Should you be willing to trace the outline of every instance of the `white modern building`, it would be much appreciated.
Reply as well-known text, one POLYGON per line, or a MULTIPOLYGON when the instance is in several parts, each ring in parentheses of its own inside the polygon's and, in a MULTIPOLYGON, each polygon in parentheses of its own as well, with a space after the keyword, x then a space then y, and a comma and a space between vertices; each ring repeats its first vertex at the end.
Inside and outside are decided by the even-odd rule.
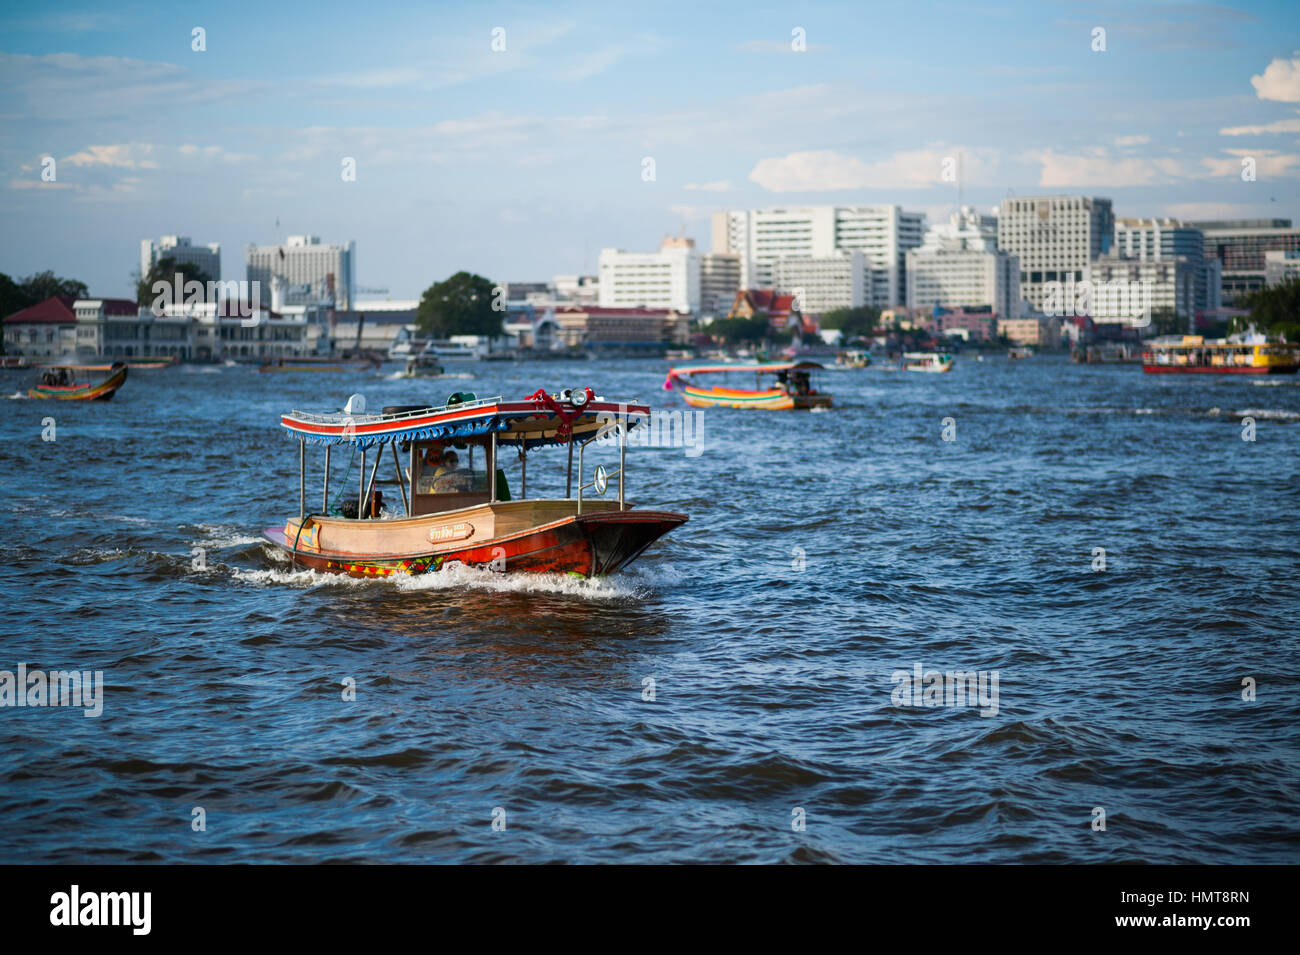
MULTIPOLYGON (((1184 256, 1153 258, 1131 258, 1111 253, 1093 260, 1090 271, 1091 299, 1088 315, 1097 323, 1132 322, 1149 312, 1168 311, 1183 319, 1189 319, 1198 312, 1218 310, 1221 306, 1221 270, 1218 260, 1190 260, 1184 256)), ((1189 320, 1188 331, 1193 330, 1189 320)))
POLYGON ((1209 220, 1185 222, 1185 225, 1200 229, 1205 237, 1205 256, 1219 259, 1222 267, 1222 299, 1227 304, 1266 285, 1266 253, 1270 251, 1300 251, 1300 228, 1293 227, 1290 219, 1272 218, 1268 219, 1209 220))
POLYGON ((1265 268, 1265 286, 1272 286, 1280 284, 1286 281, 1300 278, 1300 251, 1286 251, 1272 250, 1264 252, 1265 268))
POLYGON ((664 238, 658 253, 634 253, 612 248, 602 249, 599 258, 599 308, 614 308, 671 309, 680 312, 698 312, 701 299, 700 276, 700 257, 691 238, 664 238))
POLYGON ((1111 199, 1080 196, 1045 196, 1003 199, 998 218, 998 248, 1018 258, 1019 265, 1020 294, 1036 309, 1042 309, 1048 283, 1076 283, 1088 278, 1091 261, 1109 253, 1114 236, 1114 220, 1111 199))
POLYGON ((982 214, 970 206, 963 206, 947 223, 936 225, 929 230, 921 247, 907 251, 906 288, 906 305, 913 308, 967 308, 987 306, 998 319, 1017 318, 1020 312, 1020 275, 1017 257, 998 249, 997 217, 982 214))
POLYGON ((872 272, 872 288, 867 304, 879 307, 902 304, 905 297, 905 252, 921 244, 924 221, 923 213, 904 212, 898 205, 866 206, 816 206, 715 212, 712 224, 713 251, 733 253, 741 257, 741 280, 743 288, 768 288, 774 284, 772 269, 777 258, 825 258, 838 252, 860 250, 866 257, 872 272))
POLYGON ((148 239, 141 241, 140 262, 140 275, 142 279, 147 276, 156 262, 164 258, 171 258, 179 264, 193 264, 214 281, 221 279, 220 256, 220 244, 193 245, 190 238, 186 236, 171 235, 160 237, 157 241, 148 239))
POLYGON ((860 250, 844 250, 827 256, 802 258, 780 257, 772 263, 773 287, 781 292, 790 293, 795 296, 798 311, 804 314, 821 314, 835 309, 860 307, 869 304, 872 288, 872 271, 866 255, 860 250))
POLYGON ((741 286, 741 263, 739 254, 712 252, 700 255, 700 275, 701 315, 724 316, 732 305, 741 286))
POLYGON ((339 244, 323 244, 318 236, 289 236, 284 245, 248 245, 246 258, 247 280, 261 282, 263 299, 279 278, 280 284, 278 305, 288 306, 333 303, 337 309, 350 310, 353 305, 355 243, 339 244))

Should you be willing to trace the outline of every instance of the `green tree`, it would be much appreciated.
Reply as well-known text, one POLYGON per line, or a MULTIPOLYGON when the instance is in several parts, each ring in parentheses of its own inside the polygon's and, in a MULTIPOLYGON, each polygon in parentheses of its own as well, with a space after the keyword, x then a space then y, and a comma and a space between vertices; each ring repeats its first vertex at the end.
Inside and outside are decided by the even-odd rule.
POLYGON ((762 342, 770 336, 769 320, 765 313, 760 312, 749 318, 742 317, 718 319, 707 326, 708 332, 716 340, 730 344, 752 344, 762 342))
POLYGON ((1158 308, 1151 311, 1151 318, 1150 333, 1143 331, 1143 334, 1165 335, 1178 334, 1186 331, 1188 324, 1186 318, 1179 317, 1172 308, 1158 308))
POLYGON ((498 338, 503 332, 503 311, 494 309, 494 286, 489 280, 476 274, 460 271, 449 278, 431 286, 423 293, 417 311, 417 325, 421 331, 435 338, 447 338, 453 335, 476 335, 498 338))
POLYGON ((1250 311, 1249 321, 1236 321, 1240 327, 1252 323, 1260 330, 1272 336, 1282 337, 1291 342, 1300 341, 1300 278, 1291 278, 1277 285, 1263 288, 1247 295, 1241 304, 1250 311))
POLYGON ((844 341, 869 337, 880 322, 880 312, 877 308, 861 307, 835 309, 824 313, 821 318, 821 329, 840 330, 844 341))
POLYGON ((183 300, 183 286, 192 280, 205 284, 213 279, 197 265, 187 262, 179 263, 171 256, 159 258, 150 269, 148 274, 138 281, 136 287, 137 296, 136 301, 138 306, 150 306, 159 294, 153 290, 156 283, 164 282, 171 286, 175 281, 175 276, 178 272, 183 276, 181 288, 172 290, 173 302, 177 299, 183 300))
POLYGON ((82 282, 76 280, 59 278, 48 270, 28 277, 22 281, 22 285, 31 299, 31 305, 55 296, 70 296, 76 298, 85 298, 88 294, 87 286, 82 282))

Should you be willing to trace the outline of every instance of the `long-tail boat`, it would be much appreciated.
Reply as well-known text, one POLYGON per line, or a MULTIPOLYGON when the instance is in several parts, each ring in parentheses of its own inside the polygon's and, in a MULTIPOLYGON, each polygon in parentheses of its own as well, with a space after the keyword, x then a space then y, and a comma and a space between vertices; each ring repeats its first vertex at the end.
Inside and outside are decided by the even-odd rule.
MULTIPOLYGON (((550 394, 543 390, 518 401, 456 393, 444 406, 388 406, 380 414, 292 412, 281 417, 281 424, 299 443, 299 515, 263 532, 265 537, 288 554, 292 562, 314 570, 363 577, 429 573, 455 563, 501 571, 563 572, 587 576, 607 575, 627 565, 659 538, 688 520, 686 515, 669 511, 634 508, 625 497, 627 433, 649 422, 648 405, 606 401, 587 388, 550 394), (566 493, 564 498, 527 497, 527 461, 530 453, 549 446, 567 449, 566 493), (347 448, 360 459, 359 477, 348 502, 335 510, 330 507, 330 453, 335 448, 347 448), (320 511, 308 513, 306 495, 306 445, 324 445, 324 477, 320 511), (584 479, 585 450, 596 440, 618 446, 619 466, 615 473, 596 466, 590 480, 584 479), (400 514, 386 511, 375 483, 388 448, 400 493, 400 514), (505 450, 519 454, 519 497, 513 500, 505 472, 497 464, 505 450), (603 498, 612 478, 617 478, 617 500, 603 498), (461 470, 455 452, 467 451, 468 467, 461 470), (474 470, 475 451, 481 456, 482 471, 474 470), (598 496, 583 495, 591 487, 598 496)), ((354 399, 348 409, 360 412, 354 399)))
POLYGON ((766 363, 738 363, 670 368, 664 386, 666 390, 680 389, 687 404, 696 407, 725 407, 775 410, 829 408, 832 404, 833 395, 811 388, 810 372, 825 368, 819 362, 805 361, 766 363), (730 387, 724 384, 712 385, 700 380, 704 375, 754 374, 754 389, 730 387), (764 378, 775 375, 774 382, 765 385, 764 378))
POLYGON ((28 394, 31 398, 66 400, 110 400, 125 381, 129 370, 125 363, 119 361, 109 365, 46 365, 37 384, 29 389, 28 394), (96 382, 90 379, 77 380, 77 372, 108 372, 108 376, 96 382))

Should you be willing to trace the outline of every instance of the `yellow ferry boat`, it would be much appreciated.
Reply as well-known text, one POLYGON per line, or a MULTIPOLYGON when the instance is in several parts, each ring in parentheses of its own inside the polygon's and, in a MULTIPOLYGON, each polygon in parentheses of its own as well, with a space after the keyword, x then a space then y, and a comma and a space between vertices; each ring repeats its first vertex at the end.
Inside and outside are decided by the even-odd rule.
POLYGON ((1201 336, 1170 337, 1154 340, 1143 357, 1143 371, 1149 373, 1293 374, 1300 370, 1300 344, 1267 342, 1262 335, 1249 335, 1238 341, 1228 339, 1206 340, 1201 336))

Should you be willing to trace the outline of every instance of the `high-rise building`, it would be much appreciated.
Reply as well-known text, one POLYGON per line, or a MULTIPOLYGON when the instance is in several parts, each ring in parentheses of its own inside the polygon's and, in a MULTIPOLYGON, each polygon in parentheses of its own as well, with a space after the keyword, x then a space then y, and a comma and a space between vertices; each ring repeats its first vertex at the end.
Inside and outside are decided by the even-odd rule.
POLYGON ((261 283, 263 301, 270 295, 278 307, 333 303, 338 310, 351 310, 354 297, 354 269, 355 243, 339 244, 323 244, 318 236, 289 236, 284 245, 248 245, 246 259, 247 281, 261 283))
POLYGON ((1186 256, 1135 258, 1117 255, 1113 252, 1094 260, 1090 270, 1092 289, 1089 316, 1097 323, 1131 323, 1147 312, 1167 311, 1185 321, 1188 332, 1194 331, 1193 317, 1199 312, 1218 310, 1221 305, 1219 264, 1217 260, 1190 259, 1186 256))
POLYGON ((147 239, 141 241, 140 264, 140 274, 142 279, 147 276, 156 262, 164 258, 171 258, 179 264, 191 264, 197 267, 213 281, 221 280, 220 257, 220 243, 193 246, 189 237, 172 235, 160 237, 157 241, 147 239))
POLYGON ((700 255, 700 311, 702 315, 723 316, 730 307, 740 288, 741 267, 739 254, 712 252, 700 255))
POLYGON ((1116 295, 1101 288, 1106 285, 1113 287, 1117 284, 1141 288, 1144 306, 1154 310, 1172 311, 1178 318, 1188 319, 1202 311, 1219 309, 1221 302, 1219 262, 1205 259, 1203 232, 1199 229, 1173 219, 1142 219, 1125 217, 1115 221, 1115 240, 1109 253, 1094 259, 1090 274, 1094 286, 1091 317, 1097 322, 1116 321, 1132 317, 1133 295, 1116 295))
POLYGON ((862 307, 868 303, 872 289, 872 272, 865 254, 859 250, 844 250, 827 256, 802 258, 780 257, 772 263, 773 286, 778 291, 795 294, 797 310, 805 314, 820 314, 837 309, 862 307))
POLYGON ((1240 297, 1266 285, 1265 254, 1270 251, 1300 252, 1300 228, 1293 228, 1291 219, 1276 219, 1191 221, 1183 224, 1202 230, 1204 237, 1204 256, 1220 260, 1222 271, 1222 299, 1225 304, 1231 304, 1240 297))
POLYGON ((744 288, 770 287, 773 283, 772 265, 780 258, 825 258, 838 252, 860 250, 865 256, 872 272, 872 287, 867 304, 881 307, 902 303, 905 297, 905 251, 921 245, 924 214, 903 211, 900 206, 822 206, 727 211, 713 214, 713 251, 738 254, 741 258, 741 281, 744 288))
POLYGON ((658 253, 634 253, 612 248, 602 249, 599 256, 599 302, 601 308, 622 308, 671 309, 681 312, 698 312, 701 300, 700 277, 700 257, 691 238, 664 238, 658 253))
POLYGON ((1273 286, 1288 281, 1300 278, 1300 251, 1289 251, 1271 250, 1264 253, 1266 278, 1266 286, 1273 286))
POLYGON ((935 306, 954 308, 988 307, 998 319, 1016 318, 1019 314, 1020 294, 1019 264, 1016 256, 998 249, 998 229, 996 217, 979 213, 971 207, 965 206, 951 216, 949 223, 934 226, 927 233, 922 246, 907 252, 906 302, 909 307, 924 308, 935 306))
POLYGON ((998 247, 1019 260, 1020 295, 1036 309, 1042 309, 1048 283, 1080 282, 1087 278, 1092 260, 1109 252, 1115 234, 1111 199, 1081 196, 1045 196, 1003 199, 998 219, 998 247))

